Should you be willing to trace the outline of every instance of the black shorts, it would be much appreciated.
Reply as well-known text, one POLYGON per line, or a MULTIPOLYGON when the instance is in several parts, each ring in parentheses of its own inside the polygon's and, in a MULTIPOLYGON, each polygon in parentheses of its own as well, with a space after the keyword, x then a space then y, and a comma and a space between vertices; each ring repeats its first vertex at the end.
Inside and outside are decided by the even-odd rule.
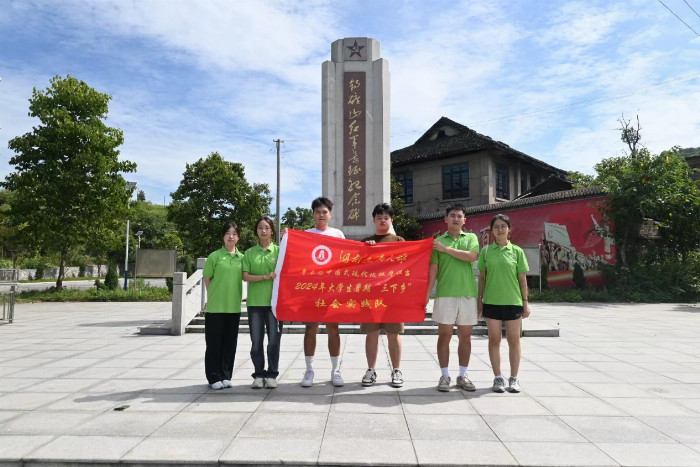
POLYGON ((483 317, 503 321, 516 320, 522 318, 523 306, 511 305, 499 305, 483 304, 483 317))

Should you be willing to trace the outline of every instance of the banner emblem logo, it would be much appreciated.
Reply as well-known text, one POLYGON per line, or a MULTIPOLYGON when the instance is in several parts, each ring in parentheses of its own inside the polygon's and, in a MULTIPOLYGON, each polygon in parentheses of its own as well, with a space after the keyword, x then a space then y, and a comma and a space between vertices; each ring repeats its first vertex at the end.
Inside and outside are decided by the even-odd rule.
POLYGON ((332 254, 331 249, 324 245, 319 245, 313 249, 311 256, 313 262, 316 264, 321 266, 329 263, 332 258, 332 254))

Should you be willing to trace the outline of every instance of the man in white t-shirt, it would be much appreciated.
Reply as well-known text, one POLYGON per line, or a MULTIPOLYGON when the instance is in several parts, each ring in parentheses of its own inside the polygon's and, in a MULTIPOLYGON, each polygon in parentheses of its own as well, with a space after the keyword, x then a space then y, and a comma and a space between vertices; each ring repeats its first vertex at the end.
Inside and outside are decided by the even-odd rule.
MULTIPOLYGON (((333 202, 327 198, 323 197, 314 199, 311 206, 316 226, 306 231, 308 232, 340 238, 346 238, 341 230, 329 226, 329 222, 332 216, 333 202)), ((328 339, 328 347, 332 365, 331 376, 331 381, 334 386, 339 387, 345 384, 340 372, 340 349, 341 345, 339 333, 338 323, 325 323, 328 339)), ((301 383, 301 387, 308 387, 312 386, 314 378, 313 362, 316 346, 316 337, 319 327, 318 323, 310 323, 306 325, 304 340, 304 349, 306 365, 306 370, 301 383)))

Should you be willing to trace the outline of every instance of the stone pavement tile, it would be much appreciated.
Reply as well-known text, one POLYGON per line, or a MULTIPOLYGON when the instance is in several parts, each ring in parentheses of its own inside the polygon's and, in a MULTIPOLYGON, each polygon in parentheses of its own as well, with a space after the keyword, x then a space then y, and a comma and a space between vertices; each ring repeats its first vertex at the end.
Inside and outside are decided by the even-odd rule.
POLYGON ((326 414, 292 413, 264 413, 256 412, 248 419, 242 428, 238 433, 237 438, 264 438, 287 439, 297 439, 302 444, 301 440, 314 439, 320 439, 323 437, 326 424, 326 414))
POLYGON ((250 413, 206 413, 180 412, 151 434, 151 436, 206 438, 222 438, 233 439, 250 416, 250 413))
POLYGON ((0 423, 7 421, 18 416, 23 415, 27 413, 27 411, 0 411, 0 423))
POLYGON ((402 414, 403 412, 398 393, 395 392, 391 394, 334 394, 330 412, 332 413, 389 413, 402 414))
POLYGON ((167 369, 170 368, 180 370, 189 367, 190 364, 194 363, 199 360, 199 358, 195 359, 192 355, 188 356, 184 356, 179 359, 175 359, 172 353, 169 353, 167 359, 159 359, 149 362, 144 363, 141 367, 142 369, 149 368, 167 369))
POLYGON ((380 441, 392 439, 395 440, 410 440, 409 433, 404 415, 392 414, 361 414, 339 413, 329 413, 325 430, 324 439, 330 438, 341 439, 369 439, 380 441))
POLYGON ((193 380, 169 379, 160 382, 143 391, 145 393, 176 394, 203 394, 209 391, 209 387, 205 380, 201 379, 193 380))
POLYGON ((498 439, 481 416, 475 415, 444 415, 406 415, 406 419, 408 423, 411 439, 416 440, 442 440, 446 441, 450 440, 457 441, 467 440, 476 441, 498 441, 498 439))
POLYGON ((100 382, 100 379, 83 379, 61 378, 46 378, 38 384, 24 389, 24 391, 31 393, 34 392, 61 392, 63 393, 79 391, 83 390, 100 382))
POLYGON ((519 465, 507 449, 501 442, 483 441, 461 441, 457 444, 453 441, 435 440, 414 440, 413 444, 419 465, 426 466, 471 465, 519 465))
POLYGON ((52 436, 20 435, 0 435, 0 462, 7 461, 17 461, 50 441, 56 437, 52 436))
POLYGON ((627 383, 639 383, 643 384, 647 383, 664 384, 674 384, 680 382, 680 381, 663 375, 656 372, 646 371, 641 369, 634 372, 623 372, 612 374, 610 375, 616 378, 627 383))
POLYGON ((185 408, 183 410, 187 411, 202 412, 255 412, 269 391, 265 390, 254 393, 243 393, 235 387, 227 390, 206 393, 200 396, 185 408))
POLYGON ((603 443, 607 442, 620 443, 675 443, 672 439, 635 418, 629 417, 587 416, 562 416, 561 419, 588 440, 594 443, 603 443))
POLYGON ((401 370, 416 370, 420 369, 427 370, 431 370, 435 371, 439 373, 439 366, 436 360, 410 360, 406 361, 402 359, 401 364, 401 370))
POLYGON ((12 373, 11 378, 18 379, 16 378, 29 379, 40 379, 53 378, 64 375, 73 371, 69 368, 61 367, 55 367, 51 365, 44 365, 39 367, 31 368, 12 373))
POLYGON ((478 413, 482 415, 552 415, 549 411, 535 400, 521 394, 517 395, 508 393, 498 394, 491 392, 488 397, 470 398, 470 401, 478 413))
POLYGON ((683 383, 667 384, 641 384, 634 384, 634 386, 647 392, 660 397, 672 399, 689 399, 698 398, 700 395, 700 384, 687 384, 683 383))
POLYGON ((6 393, 0 396, 0 410, 33 410, 70 395, 66 393, 38 393, 16 392, 14 393, 6 393))
POLYGON ((102 412, 123 404, 125 400, 135 396, 140 393, 97 393, 77 392, 67 396, 42 408, 42 410, 52 411, 55 410, 102 412))
POLYGON ((189 380, 197 380, 201 381, 205 384, 207 382, 203 368, 190 368, 178 372, 172 375, 168 380, 176 380, 180 379, 189 380))
POLYGON ((88 463, 109 462, 118 463, 122 456, 144 439, 140 437, 87 436, 66 436, 60 436, 27 455, 23 459, 26 463, 35 462, 49 463, 54 462, 73 462, 88 463))
POLYGON ((520 380, 522 390, 525 394, 536 397, 539 396, 555 396, 578 397, 584 397, 589 396, 589 394, 575 385, 570 383, 564 382, 550 383, 552 382, 533 382, 529 380, 520 380))
POLYGON ((94 367, 99 368, 135 368, 145 363, 154 360, 151 358, 110 358, 108 359, 99 361, 93 364, 94 367))
POLYGON ((10 360, 3 362, 3 366, 25 368, 23 369, 40 366, 50 363, 55 359, 49 358, 19 357, 21 358, 13 358, 10 360))
POLYGON ((615 398, 619 397, 628 398, 644 398, 650 396, 649 392, 626 383, 582 383, 576 383, 576 385, 583 390, 595 396, 603 398, 615 398))
MULTIPOLYGON (((557 374, 544 370, 531 370, 526 373, 520 372, 520 377, 530 382, 545 383, 549 383, 553 382, 560 383, 564 382, 564 379, 557 374)), ((493 373, 490 371, 484 376, 483 381, 492 382, 494 377, 493 373)), ((470 370, 470 374, 472 373, 470 370)))
POLYGON ((94 385, 86 389, 87 392, 91 392, 106 393, 108 392, 119 393, 141 391, 150 388, 154 385, 159 383, 162 379, 123 379, 113 378, 94 385))
MULTIPOLYGON (((334 395, 397 395, 398 393, 398 389, 391 386, 389 380, 381 381, 377 381, 374 385, 367 387, 362 386, 360 377, 360 379, 349 381, 345 378, 345 386, 334 388, 334 395)), ((363 377, 366 370, 362 370, 362 375, 363 377)), ((388 377, 388 371, 383 375, 388 377)))
MULTIPOLYGON (((586 362, 586 365, 598 371, 614 374, 619 373, 629 373, 637 371, 642 371, 640 367, 633 364, 623 362, 619 361, 613 361, 611 362, 586 362)), ((646 367, 648 364, 644 363, 642 367, 646 367)))
POLYGON ((700 398, 695 399, 674 399, 673 402, 681 405, 691 410, 693 412, 687 412, 693 416, 697 416, 700 412, 700 398))
POLYGON ((281 412, 304 413, 328 413, 333 399, 333 395, 303 395, 280 393, 275 391, 271 391, 270 395, 263 401, 257 411, 262 412, 280 413, 281 412))
POLYGON ((683 373, 671 372, 662 371, 661 374, 674 382, 690 383, 695 384, 700 383, 700 372, 694 370, 690 370, 683 373))
POLYGON ((596 352, 585 352, 580 351, 573 353, 568 353, 562 354, 569 358, 569 359, 573 361, 582 363, 587 362, 606 362, 615 361, 615 359, 609 356, 596 352))
POLYGON ((686 446, 700 453, 700 443, 698 444, 687 444, 686 446))
POLYGON ((262 438, 236 438, 221 455, 219 459, 219 465, 233 465, 256 464, 260 465, 275 464, 302 464, 315 465, 319 456, 322 439, 305 439, 302 443, 298 439, 262 438))
POLYGON ((626 413, 620 410, 616 407, 616 402, 627 400, 622 398, 617 398, 611 399, 607 402, 593 397, 536 397, 535 399, 552 413, 555 415, 588 415, 611 416, 624 416, 626 413))
POLYGON ((523 361, 529 361, 534 363, 543 362, 568 361, 578 361, 564 354, 549 352, 538 353, 536 352, 529 352, 523 356, 523 361))
POLYGON ((322 443, 318 460, 318 464, 341 465, 371 465, 396 466, 417 465, 417 459, 411 442, 407 440, 384 439, 379 442, 367 439, 346 439, 324 438, 322 443))
POLYGON ((36 378, 32 379, 26 378, 21 378, 9 376, 10 377, 3 377, 0 381, 0 392, 5 392, 9 393, 18 391, 29 387, 36 386, 40 384, 44 381, 42 378, 36 378))
POLYGON ((700 417, 700 414, 691 411, 679 403, 679 400, 665 399, 654 397, 646 398, 604 398, 603 400, 613 405, 628 414, 636 417, 645 416, 692 417, 700 417))
POLYGON ((86 412, 78 412, 62 411, 58 412, 36 411, 32 411, 0 424, 0 434, 57 435, 68 434, 73 427, 83 424, 96 415, 94 413, 86 412))
POLYGON ((501 441, 534 441, 557 442, 581 442, 585 443, 586 439, 579 434, 568 425, 555 416, 483 416, 484 420, 501 441))
POLYGON ((177 412, 129 412, 128 409, 124 411, 109 411, 98 415, 79 426, 72 428, 68 434, 87 436, 129 436, 144 437, 149 435, 175 415, 177 412))
POLYGON ((64 368, 84 368, 103 363, 103 359, 93 358, 72 358, 59 361, 52 362, 49 366, 64 368))
POLYGON ((192 464, 217 463, 219 457, 230 443, 229 439, 197 439, 195 444, 190 438, 166 437, 148 437, 121 458, 122 463, 151 463, 156 462, 186 464, 192 464))
POLYGON ((409 395, 401 393, 400 398, 404 413, 409 414, 439 414, 472 415, 477 413, 469 401, 459 392, 456 391, 445 394, 436 394, 427 396, 423 395, 409 395))
POLYGON ((177 412, 181 411, 200 396, 199 394, 182 394, 156 393, 144 391, 125 400, 122 403, 130 406, 128 410, 135 411, 172 411, 177 412))
POLYGON ((664 466, 671 466, 675 467, 688 466, 696 466, 700 465, 700 453, 680 444, 634 443, 595 443, 600 449, 622 465, 647 466, 651 467, 664 466))
MULTIPOLYGON (((594 369, 584 364, 576 362, 537 362, 537 369, 544 369, 548 371, 552 372, 556 374, 560 372, 564 372, 583 371, 595 371, 594 369)), ((526 374, 527 370, 526 366, 521 364, 520 371, 526 374)), ((505 372, 505 368, 502 364, 502 366, 505 372)))
POLYGON ((8 376, 24 371, 21 367, 14 367, 2 366, 3 361, 0 361, 0 377, 4 377, 8 376))
POLYGON ((556 373, 562 380, 574 383, 619 383, 620 380, 610 375, 593 371, 582 371, 584 372, 576 371, 571 372, 569 371, 561 371, 556 373))
POLYGON ((278 380, 278 387, 274 389, 274 393, 282 393, 292 395, 332 395, 334 392, 334 387, 329 383, 324 380, 315 379, 315 382, 313 386, 306 388, 300 386, 302 374, 297 378, 288 378, 284 377, 278 380))
POLYGON ((526 442, 505 442, 504 444, 520 465, 547 466, 618 466, 616 462, 594 445, 589 443, 553 442, 544 442, 528 441, 526 442))
POLYGON ((152 368, 138 368, 128 369, 122 372, 117 378, 122 379, 158 379, 160 380, 168 378, 180 372, 180 369, 170 368, 152 368))
POLYGON ((700 417, 684 417, 662 416, 646 416, 639 419, 661 432, 681 443, 694 443, 700 441, 700 417))

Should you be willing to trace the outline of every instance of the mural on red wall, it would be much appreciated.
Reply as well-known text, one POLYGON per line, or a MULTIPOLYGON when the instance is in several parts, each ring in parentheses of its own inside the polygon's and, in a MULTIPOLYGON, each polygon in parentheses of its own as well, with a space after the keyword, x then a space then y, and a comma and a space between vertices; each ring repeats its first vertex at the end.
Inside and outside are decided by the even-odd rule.
MULTIPOLYGON (((581 264, 588 285, 597 286, 602 284, 600 264, 614 264, 616 255, 613 239, 606 235, 610 230, 610 225, 603 223, 599 208, 605 201, 605 197, 595 197, 547 204, 486 213, 467 217, 464 231, 476 233, 482 247, 492 242, 490 231, 490 221, 495 214, 501 213, 510 217, 512 225, 512 242, 522 247, 539 248, 541 264, 547 264, 549 286, 563 288, 572 288, 573 269, 576 263, 581 264)), ((422 234, 427 237, 442 234, 446 229, 446 223, 442 219, 422 224, 422 234)), ((529 264, 531 272, 536 272, 537 265, 529 264)))

